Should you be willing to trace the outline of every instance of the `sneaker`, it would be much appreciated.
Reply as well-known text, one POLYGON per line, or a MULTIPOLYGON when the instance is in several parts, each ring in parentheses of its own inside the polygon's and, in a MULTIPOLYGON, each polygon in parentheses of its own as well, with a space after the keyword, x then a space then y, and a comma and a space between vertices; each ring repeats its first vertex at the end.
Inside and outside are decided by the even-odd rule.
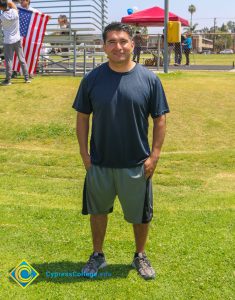
POLYGON ((4 86, 8 86, 12 84, 10 81, 10 80, 5 79, 5 80, 1 82, 1 85, 4 86))
POLYGON ((14 70, 11 77, 12 79, 17 78, 17 72, 15 71, 14 70))
POLYGON ((107 265, 104 254, 99 253, 95 253, 93 252, 85 266, 83 267, 82 272, 84 277, 87 277, 92 278, 96 276, 98 272, 98 270, 107 266, 107 265))
POLYGON ((30 83, 32 82, 28 79, 25 79, 25 83, 30 83))
POLYGON ((156 277, 156 274, 149 261, 145 253, 139 253, 138 256, 135 256, 133 261, 132 263, 132 267, 136 268, 137 271, 140 276, 146 280, 153 279, 156 277))

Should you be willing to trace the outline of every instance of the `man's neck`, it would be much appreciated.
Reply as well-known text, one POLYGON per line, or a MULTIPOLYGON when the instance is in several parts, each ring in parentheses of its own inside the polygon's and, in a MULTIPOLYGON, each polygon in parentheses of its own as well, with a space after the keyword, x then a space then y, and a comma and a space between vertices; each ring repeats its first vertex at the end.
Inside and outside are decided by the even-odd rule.
POLYGON ((123 64, 115 64, 109 61, 108 63, 110 68, 114 71, 116 72, 123 73, 131 71, 135 66, 136 64, 135 62, 131 61, 127 63, 123 64))

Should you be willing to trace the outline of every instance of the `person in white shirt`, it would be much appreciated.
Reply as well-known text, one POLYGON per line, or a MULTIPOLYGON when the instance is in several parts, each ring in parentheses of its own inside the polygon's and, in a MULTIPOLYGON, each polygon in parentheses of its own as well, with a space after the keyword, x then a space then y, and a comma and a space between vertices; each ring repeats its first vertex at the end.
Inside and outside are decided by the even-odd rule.
POLYGON ((2 26, 4 37, 3 45, 4 47, 4 52, 6 67, 6 79, 0 84, 6 86, 11 84, 12 68, 13 58, 14 52, 16 53, 20 63, 24 77, 25 77, 25 83, 30 83, 28 71, 27 66, 23 52, 21 41, 19 25, 19 16, 18 11, 16 5, 12 2, 8 2, 5 0, 0 0, 0 10, 4 11, 0 14, 0 19, 2 26))

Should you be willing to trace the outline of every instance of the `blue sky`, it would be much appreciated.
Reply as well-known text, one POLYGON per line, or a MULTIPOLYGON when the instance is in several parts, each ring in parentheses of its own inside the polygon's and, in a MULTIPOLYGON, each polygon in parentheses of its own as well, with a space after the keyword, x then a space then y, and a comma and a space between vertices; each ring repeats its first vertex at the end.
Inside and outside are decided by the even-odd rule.
MULTIPOLYGON (((189 5, 192 4, 196 6, 196 11, 193 17, 193 23, 199 23, 198 29, 205 26, 212 27, 213 25, 213 18, 217 17, 217 23, 220 27, 223 22, 227 22, 231 20, 235 22, 235 0, 175 0, 169 0, 169 10, 174 13, 180 16, 189 20, 190 16, 188 9, 189 5)), ((108 13, 109 21, 119 21, 121 17, 127 15, 127 8, 137 7, 141 10, 154 6, 159 6, 164 8, 164 0, 108 0, 108 13)), ((151 29, 152 32, 157 29, 151 29)))

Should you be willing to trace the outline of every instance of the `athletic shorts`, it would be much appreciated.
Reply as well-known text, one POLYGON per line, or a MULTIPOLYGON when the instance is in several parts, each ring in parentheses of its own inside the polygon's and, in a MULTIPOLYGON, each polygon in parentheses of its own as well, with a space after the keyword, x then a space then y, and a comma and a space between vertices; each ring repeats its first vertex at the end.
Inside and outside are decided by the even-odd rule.
POLYGON ((149 223, 151 221, 153 214, 153 205, 152 184, 151 179, 146 179, 144 173, 144 165, 132 168, 125 168, 121 169, 117 168, 108 168, 92 165, 87 172, 84 185, 83 194, 83 205, 82 214, 86 215, 89 214, 108 214, 112 212, 115 198, 118 196, 124 215, 125 220, 133 224, 149 223))

